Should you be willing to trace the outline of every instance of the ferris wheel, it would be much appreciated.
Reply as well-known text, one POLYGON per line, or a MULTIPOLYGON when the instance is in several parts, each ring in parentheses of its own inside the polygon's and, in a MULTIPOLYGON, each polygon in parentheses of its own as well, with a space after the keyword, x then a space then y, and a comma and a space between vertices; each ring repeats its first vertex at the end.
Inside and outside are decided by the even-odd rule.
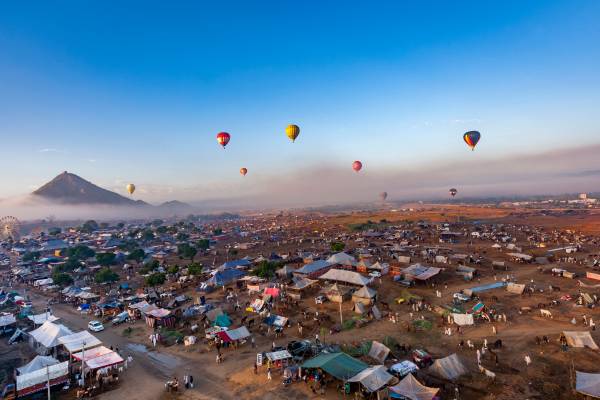
POLYGON ((20 221, 16 218, 12 216, 5 216, 0 219, 0 239, 6 240, 11 239, 14 241, 18 241, 20 238, 20 229, 21 225, 20 221))

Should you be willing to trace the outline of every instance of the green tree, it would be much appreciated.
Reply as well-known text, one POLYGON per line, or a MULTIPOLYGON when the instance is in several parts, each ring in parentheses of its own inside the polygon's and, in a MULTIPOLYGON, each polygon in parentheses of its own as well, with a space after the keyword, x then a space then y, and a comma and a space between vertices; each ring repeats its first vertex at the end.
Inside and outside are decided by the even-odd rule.
POLYGON ((192 261, 194 260, 193 259, 197 253, 197 249, 194 247, 186 243, 178 245, 178 254, 179 256, 184 258, 188 258, 192 261))
POLYGON ((108 268, 102 268, 102 269, 98 271, 95 275, 95 281, 98 283, 106 283, 115 282, 119 280, 120 279, 119 275, 110 269, 108 268))
POLYGON ((210 243, 209 239, 200 239, 197 243, 196 245, 198 249, 204 250, 208 250, 210 247, 210 243))
POLYGON ((197 276, 202 274, 203 266, 202 264, 198 263, 192 263, 188 265, 188 273, 193 276, 197 276))
POLYGON ((139 248, 130 253, 127 257, 127 260, 131 260, 135 261, 139 263, 145 258, 145 253, 143 249, 139 248))
POLYGON ((189 239, 189 235, 188 234, 183 232, 179 232, 176 236, 176 240, 181 241, 185 241, 189 239))
POLYGON ((173 275, 177 273, 180 270, 179 265, 171 265, 167 270, 168 273, 173 275))
POLYGON ((221 235, 223 232, 224 231, 220 228, 217 228, 213 230, 213 235, 221 235))
POLYGON ((162 285, 166 280, 166 275, 163 273, 155 273, 146 277, 146 282, 149 286, 153 286, 162 285))
POLYGON ((90 248, 88 246, 82 245, 78 245, 67 250, 67 255, 69 259, 78 260, 84 260, 95 256, 95 252, 90 248))
POLYGON ((331 243, 331 250, 334 252, 342 252, 345 248, 345 244, 341 242, 335 242, 331 243))
POLYGON ((160 226, 156 229, 156 233, 162 235, 167 233, 168 229, 166 226, 160 226))
POLYGON ((253 274, 259 277, 267 279, 272 277, 275 275, 275 271, 280 268, 283 264, 280 262, 272 262, 265 260, 257 265, 253 270, 253 274))
POLYGON ((96 254, 96 259, 99 265, 107 267, 107 266, 114 265, 115 263, 116 255, 113 253, 107 252, 105 253, 100 253, 96 254))
POLYGON ((144 264, 140 271, 141 274, 146 274, 151 272, 157 269, 160 265, 160 264, 157 259, 153 259, 148 262, 144 264))
POLYGON ((61 287, 64 287, 69 285, 73 283, 74 281, 73 277, 70 274, 62 272, 57 272, 52 274, 53 283, 61 287))
POLYGON ((48 231, 48 235, 53 236, 55 236, 61 233, 62 231, 60 227, 50 227, 48 231))
POLYGON ((21 259, 25 262, 29 262, 34 261, 40 258, 41 254, 39 251, 26 251, 21 259))
POLYGON ((99 229, 99 226, 97 222, 93 220, 88 220, 80 227, 80 231, 84 233, 91 233, 99 229))
POLYGON ((145 241, 150 241, 156 238, 153 231, 149 229, 145 229, 140 238, 145 241))

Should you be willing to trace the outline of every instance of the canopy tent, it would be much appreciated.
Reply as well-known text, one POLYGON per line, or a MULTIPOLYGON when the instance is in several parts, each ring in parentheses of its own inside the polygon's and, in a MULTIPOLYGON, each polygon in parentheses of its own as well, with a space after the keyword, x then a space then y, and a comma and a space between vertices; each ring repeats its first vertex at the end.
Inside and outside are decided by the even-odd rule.
POLYGON ((276 315, 272 315, 266 318, 265 318, 263 322, 268 325, 279 327, 283 327, 287 324, 288 318, 282 316, 276 315))
POLYGON ((244 326, 231 330, 223 331, 216 333, 223 341, 228 343, 231 342, 244 339, 250 336, 248 329, 244 326))
POLYGON ((292 358, 292 355, 286 350, 279 350, 281 351, 270 352, 266 353, 266 357, 271 361, 274 362, 286 359, 288 359, 292 358))
POLYGON ((18 396, 24 396, 46 389, 48 380, 50 382, 50 386, 69 382, 69 361, 65 362, 42 368, 16 377, 16 387, 18 396))
POLYGON ((210 285, 219 286, 225 286, 241 278, 246 275, 246 272, 236 269, 227 269, 222 271, 218 271, 206 282, 210 285))
POLYGON ((315 280, 314 280, 303 277, 295 277, 293 280, 293 285, 288 288, 291 290, 303 290, 311 286, 317 282, 319 281, 315 280))
POLYGON ((600 398, 600 374, 587 373, 583 372, 576 371, 576 391, 582 394, 596 398, 600 398))
POLYGON ((171 313, 171 311, 163 308, 155 308, 155 309, 148 311, 150 312, 145 312, 145 315, 151 317, 159 319, 168 317, 171 313))
POLYGON ((59 338, 59 342, 71 353, 79 351, 85 348, 92 348, 102 344, 102 342, 86 330, 80 332, 69 335, 64 336, 59 338))
POLYGON ((0 316, 0 327, 3 327, 11 325, 16 323, 16 317, 12 314, 8 314, 0 316))
POLYGON ((368 286, 363 286, 362 288, 353 293, 352 298, 353 302, 358 303, 363 303, 368 305, 372 303, 375 298, 377 294, 376 290, 366 287, 368 286))
POLYGON ((68 328, 61 324, 55 324, 51 322, 47 321, 38 328, 30 332, 29 333, 30 337, 35 341, 47 349, 49 349, 59 345, 60 343, 58 339, 63 336, 72 334, 72 331, 68 328))
POLYGON ((333 255, 329 257, 326 261, 331 264, 337 264, 342 265, 355 266, 356 264, 356 259, 353 257, 344 252, 340 252, 333 255))
POLYGON ((351 285, 364 286, 370 283, 371 281, 370 279, 356 272, 352 271, 336 269, 331 269, 319 277, 320 280, 326 280, 346 283, 351 285))
POLYGON ((52 322, 54 322, 61 319, 49 313, 41 313, 43 314, 32 315, 28 315, 27 318, 32 321, 35 325, 40 325, 47 321, 52 322))
POLYGON ((19 375, 30 373, 39 370, 48 366, 59 364, 59 361, 54 358, 55 357, 38 355, 32 360, 28 363, 23 366, 16 369, 19 375))
POLYGON ((306 361, 302 366, 302 368, 319 368, 323 370, 327 373, 340 380, 346 380, 356 375, 368 367, 368 365, 359 360, 352 357, 342 352, 336 353, 323 353, 313 358, 306 361))
POLYGON ((566 338, 567 344, 572 347, 579 348, 589 347, 594 350, 598 349, 597 345, 588 331, 563 331, 563 333, 566 338))
POLYGON ((113 351, 108 348, 104 346, 100 346, 90 349, 86 349, 76 353, 72 354, 73 358, 79 361, 86 361, 109 353, 113 351))
POLYGON ((473 314, 463 314, 453 313, 452 316, 453 319, 455 324, 461 326, 466 326, 473 325, 474 323, 473 314))
POLYGON ((350 382, 358 382, 366 388, 370 392, 375 392, 380 389, 386 385, 393 379, 394 379, 393 375, 389 374, 386 369, 384 365, 379 365, 375 366, 372 366, 365 369, 349 379, 347 380, 350 382))
POLYGON ((436 375, 445 379, 450 380, 454 380, 468 373, 468 371, 459 358, 457 354, 453 354, 449 356, 441 359, 435 360, 433 364, 430 366, 429 370, 436 375))
POLYGON ((85 362, 86 366, 92 370, 109 367, 114 365, 119 364, 124 362, 123 358, 116 352, 112 351, 112 352, 104 354, 94 358, 88 359, 85 362))
POLYGON ((369 351, 368 356, 380 363, 383 364, 385 361, 390 352, 389 348, 383 344, 377 341, 373 341, 371 347, 369 351))
POLYGON ((410 373, 396 385, 389 388, 391 392, 412 400, 432 400, 437 393, 438 393, 439 389, 426 386, 422 384, 410 373))
POLYGON ((423 281, 431 278, 436 275, 440 273, 442 269, 441 268, 424 266, 420 264, 414 264, 402 270, 402 272, 410 278, 423 281))
POLYGON ((510 282, 509 282, 506 287, 506 290, 511 293, 515 294, 519 294, 519 295, 523 294, 524 290, 525 290, 526 286, 525 284, 518 284, 510 282))

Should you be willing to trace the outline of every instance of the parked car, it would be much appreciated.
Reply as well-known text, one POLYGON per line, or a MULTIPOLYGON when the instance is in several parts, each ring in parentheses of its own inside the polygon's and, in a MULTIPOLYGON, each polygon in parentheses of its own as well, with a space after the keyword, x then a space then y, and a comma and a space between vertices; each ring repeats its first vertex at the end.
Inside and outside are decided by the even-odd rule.
POLYGON ((412 352, 411 356, 414 363, 420 368, 425 368, 432 364, 433 360, 431 356, 425 351, 420 349, 417 349, 412 352))
POLYGON ((462 293, 454 293, 453 295, 453 299, 456 301, 463 302, 467 302, 472 299, 471 298, 471 297, 466 295, 462 293))
POLYGON ((295 358, 302 359, 312 356, 312 343, 307 340, 302 340, 298 341, 292 341, 288 343, 287 348, 288 352, 295 358))
POLYGON ((324 295, 320 295, 316 297, 315 298, 315 303, 318 304, 322 304, 327 301, 327 297, 324 295))
POLYGON ((99 332, 104 330, 104 327, 102 323, 98 321, 90 321, 88 324, 88 329, 91 331, 95 332, 99 332))
POLYGON ((112 323, 113 325, 117 325, 127 321, 128 319, 129 321, 129 315, 127 311, 125 311, 118 314, 112 319, 112 323))

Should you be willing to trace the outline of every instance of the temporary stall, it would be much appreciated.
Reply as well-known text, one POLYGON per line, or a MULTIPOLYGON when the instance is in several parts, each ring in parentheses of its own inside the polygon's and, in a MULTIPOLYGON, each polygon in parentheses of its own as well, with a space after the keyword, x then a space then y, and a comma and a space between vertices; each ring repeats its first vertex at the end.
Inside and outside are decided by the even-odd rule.
POLYGON ((248 329, 244 326, 238 328, 230 330, 218 332, 217 334, 223 341, 227 343, 235 341, 242 340, 250 336, 248 329))
POLYGON ((73 358, 78 361, 86 361, 109 353, 114 351, 104 346, 99 346, 94 348, 89 349, 85 349, 79 352, 72 354, 73 358))
POLYGON ((563 331, 563 335, 564 335, 569 346, 577 348, 583 348, 587 347, 594 350, 598 350, 598 347, 591 335, 589 331, 563 331))
POLYGON ((366 305, 372 304, 375 300, 377 294, 376 290, 370 288, 364 285, 362 288, 352 294, 352 301, 355 303, 362 303, 366 305))
POLYGON ((382 364, 384 363, 386 359, 390 352, 389 348, 383 344, 377 341, 373 341, 370 349, 368 355, 369 357, 382 364))
POLYGON ((474 324, 474 321, 473 314, 463 314, 453 313, 452 316, 453 319, 455 324, 461 326, 469 326, 474 324))
POLYGON ((352 271, 336 269, 331 269, 319 277, 320 280, 325 280, 345 283, 350 285, 363 286, 368 285, 372 280, 356 272, 352 271))
POLYGON ((86 366, 91 370, 97 370, 95 369, 105 368, 120 364, 124 362, 123 358, 116 352, 112 351, 112 352, 101 355, 100 356, 88 359, 85 362, 86 366))
POLYGON ((64 346, 69 353, 74 353, 79 351, 83 349, 92 348, 101 345, 102 343, 101 341, 86 330, 80 332, 69 335, 64 336, 59 338, 59 342, 64 346))
POLYGON ((510 282, 509 282, 506 287, 507 291, 514 294, 519 294, 519 295, 523 294, 524 290, 525 290, 526 286, 525 284, 518 284, 510 282))
POLYGON ((16 323, 16 317, 12 314, 8 314, 4 315, 1 315, 0 318, 0 328, 4 328, 4 327, 12 325, 16 323))
POLYGON ((49 366, 55 365, 61 363, 53 357, 49 356, 44 356, 38 355, 32 360, 28 363, 21 367, 16 368, 17 374, 21 375, 36 371, 49 366))
POLYGON ((52 386, 69 383, 69 361, 44 367, 37 370, 19 375, 16 378, 16 382, 17 396, 20 397, 29 395, 46 389, 49 381, 51 387, 52 386))
POLYGON ((348 379, 348 382, 357 382, 361 384, 368 392, 372 393, 378 391, 394 379, 394 376, 388 373, 384 365, 377 365, 366 368, 354 376, 348 379))
POLYGON ((445 379, 450 380, 455 380, 459 378, 459 377, 468 373, 468 371, 461 361, 457 354, 453 354, 449 356, 441 359, 435 360, 433 364, 429 367, 429 371, 438 376, 445 379))
POLYGON ((288 319, 288 318, 282 316, 276 315, 272 315, 266 318, 265 318, 263 322, 267 325, 269 325, 282 328, 286 326, 288 319))
POLYGON ((346 287, 340 286, 336 283, 324 290, 326 296, 329 301, 337 303, 341 303, 346 300, 350 299, 350 289, 346 287))
POLYGON ((438 393, 439 389, 426 386, 422 384, 410 373, 396 385, 389 388, 392 394, 392 398, 397 397, 393 395, 394 394, 398 395, 411 400, 432 400, 438 393))
POLYGON ((54 322, 61 319, 51 314, 51 313, 46 312, 48 313, 44 313, 35 315, 28 315, 27 318, 31 321, 32 321, 34 325, 40 325, 47 321, 52 322, 54 322))
POLYGON ((51 349, 59 345, 60 345, 59 338, 72 334, 72 331, 63 325, 54 323, 47 321, 38 328, 30 332, 29 332, 31 344, 35 346, 40 354, 46 354, 51 349))
POLYGON ((330 375, 340 380, 344 381, 356 375, 368 367, 368 365, 359 360, 354 358, 343 352, 336 353, 323 353, 313 358, 308 360, 302 364, 302 369, 311 368, 317 368, 321 369, 330 375))
POLYGON ((441 268, 424 266, 420 264, 414 264, 409 267, 402 269, 403 274, 407 276, 410 279, 414 279, 423 281, 427 280, 440 273, 442 269, 441 268))

